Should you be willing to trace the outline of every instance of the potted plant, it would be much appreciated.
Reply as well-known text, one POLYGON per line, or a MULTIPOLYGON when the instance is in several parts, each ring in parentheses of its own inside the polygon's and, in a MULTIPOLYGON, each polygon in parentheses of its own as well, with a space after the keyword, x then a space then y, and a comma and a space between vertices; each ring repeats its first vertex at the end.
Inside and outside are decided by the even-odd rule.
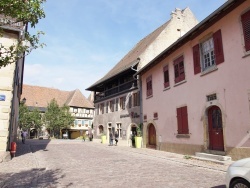
POLYGON ((107 139, 106 134, 102 133, 101 138, 101 143, 104 144, 105 144, 107 139))
POLYGON ((137 135, 135 137, 135 147, 137 148, 141 148, 142 146, 142 135, 141 128, 142 124, 139 124, 137 127, 137 135))

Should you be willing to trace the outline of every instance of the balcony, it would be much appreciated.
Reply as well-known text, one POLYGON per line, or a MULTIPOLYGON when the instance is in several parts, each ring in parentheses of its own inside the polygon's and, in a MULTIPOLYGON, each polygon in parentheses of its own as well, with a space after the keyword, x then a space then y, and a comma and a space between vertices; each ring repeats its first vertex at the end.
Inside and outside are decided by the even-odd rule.
POLYGON ((130 89, 137 88, 137 80, 132 80, 134 81, 130 81, 119 85, 110 89, 108 89, 102 92, 99 92, 95 97, 95 101, 96 101, 107 98, 112 96, 117 95, 125 91, 129 91, 130 89))

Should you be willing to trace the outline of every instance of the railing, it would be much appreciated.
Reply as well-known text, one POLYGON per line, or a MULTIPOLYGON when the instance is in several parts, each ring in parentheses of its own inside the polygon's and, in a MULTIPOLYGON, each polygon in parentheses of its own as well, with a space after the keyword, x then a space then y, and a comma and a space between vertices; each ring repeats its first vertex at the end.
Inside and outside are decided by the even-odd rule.
POLYGON ((97 94, 95 100, 98 100, 103 99, 116 94, 120 94, 119 93, 130 89, 137 88, 137 80, 132 80, 134 81, 127 82, 123 84, 121 84, 117 86, 99 93, 97 94))

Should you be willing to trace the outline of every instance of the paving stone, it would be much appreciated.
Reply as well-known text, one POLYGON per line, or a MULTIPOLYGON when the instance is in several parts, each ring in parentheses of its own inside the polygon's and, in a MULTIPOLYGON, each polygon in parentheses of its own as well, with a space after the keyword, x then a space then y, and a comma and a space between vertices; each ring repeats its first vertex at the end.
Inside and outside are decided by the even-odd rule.
POLYGON ((83 187, 88 188, 97 187, 132 187, 176 187, 195 187, 199 188, 204 187, 211 187, 224 188, 225 172, 228 166, 194 159, 185 159, 183 155, 143 148, 139 149, 122 146, 110 146, 95 142, 72 140, 27 140, 25 144, 18 142, 16 156, 11 161, 0 163, 0 188, 15 187, 54 187, 59 188, 70 187, 74 188, 83 187))

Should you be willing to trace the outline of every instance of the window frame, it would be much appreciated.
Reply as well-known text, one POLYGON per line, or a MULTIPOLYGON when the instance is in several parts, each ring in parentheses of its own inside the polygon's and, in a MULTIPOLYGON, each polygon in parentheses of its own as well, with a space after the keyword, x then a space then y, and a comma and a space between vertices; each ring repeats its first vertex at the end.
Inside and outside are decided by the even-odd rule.
POLYGON ((153 88, 152 84, 153 86, 152 81, 152 75, 151 75, 147 77, 146 82, 146 89, 147 93, 146 91, 147 98, 153 96, 153 88))
POLYGON ((185 71, 184 60, 184 56, 182 55, 180 56, 174 60, 173 64, 174 66, 174 72, 175 84, 176 84, 184 80, 185 80, 185 71), (183 64, 182 67, 179 65, 183 64))
POLYGON ((164 84, 164 88, 168 88, 170 86, 169 77, 169 72, 168 65, 165 65, 163 68, 163 76, 164 84))

